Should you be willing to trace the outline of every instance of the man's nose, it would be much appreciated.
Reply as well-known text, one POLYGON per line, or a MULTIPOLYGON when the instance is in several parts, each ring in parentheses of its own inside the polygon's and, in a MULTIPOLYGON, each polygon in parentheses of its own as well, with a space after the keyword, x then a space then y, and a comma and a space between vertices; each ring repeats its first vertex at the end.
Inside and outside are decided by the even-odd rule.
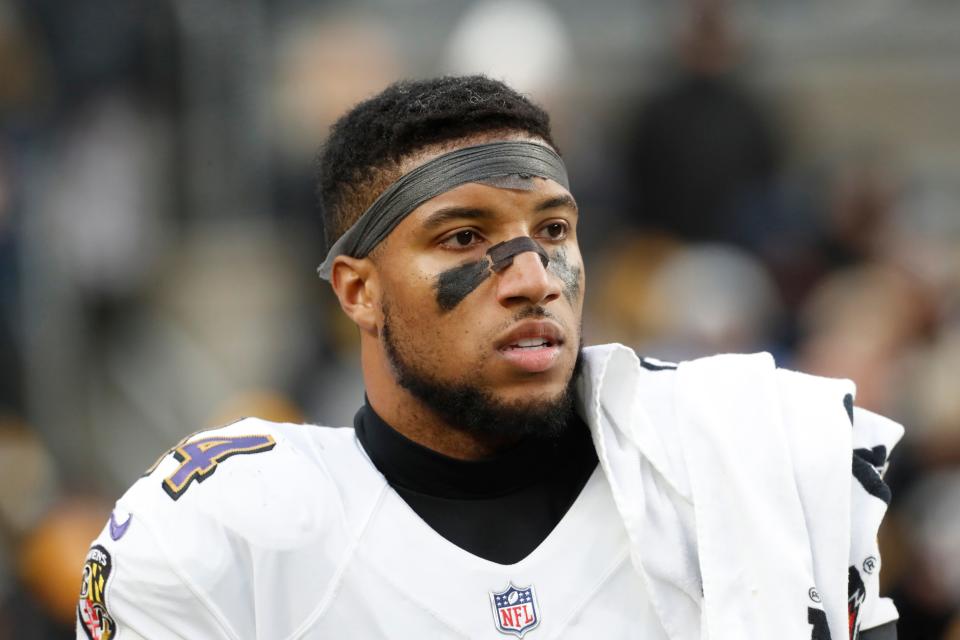
POLYGON ((497 274, 497 297, 499 302, 505 306, 509 306, 518 302, 533 304, 544 304, 558 298, 561 292, 559 279, 552 276, 544 266, 540 256, 531 250, 513 256, 512 264, 497 274))

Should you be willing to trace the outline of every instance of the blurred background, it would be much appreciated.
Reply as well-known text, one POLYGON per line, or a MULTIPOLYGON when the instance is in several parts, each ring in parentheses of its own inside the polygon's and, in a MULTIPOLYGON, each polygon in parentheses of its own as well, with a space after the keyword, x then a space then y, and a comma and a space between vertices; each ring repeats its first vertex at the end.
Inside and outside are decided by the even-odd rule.
POLYGON ((324 240, 312 193, 313 159, 330 123, 349 106, 400 77, 479 71, 506 80, 548 108, 582 211, 580 232, 589 276, 586 328, 588 342, 620 341, 647 355, 673 360, 722 351, 770 350, 784 367, 856 380, 860 405, 902 421, 908 429, 888 478, 895 497, 882 534, 884 587, 901 609, 900 639, 960 639, 960 134, 960 4, 947 0, 683 0, 357 0, 0 0, 0 638, 69 638, 83 556, 116 499, 159 454, 189 432, 245 415, 346 426, 362 400, 356 335, 313 270, 324 256, 324 240))

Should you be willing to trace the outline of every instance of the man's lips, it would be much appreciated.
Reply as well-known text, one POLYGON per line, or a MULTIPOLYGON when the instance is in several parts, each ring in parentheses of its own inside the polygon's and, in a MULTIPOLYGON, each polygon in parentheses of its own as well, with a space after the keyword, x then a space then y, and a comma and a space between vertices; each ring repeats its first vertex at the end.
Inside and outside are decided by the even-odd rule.
POLYGON ((536 373, 546 371, 555 363, 564 342, 564 335, 562 329, 552 321, 529 321, 521 322, 496 342, 498 353, 513 365, 527 372, 536 373))

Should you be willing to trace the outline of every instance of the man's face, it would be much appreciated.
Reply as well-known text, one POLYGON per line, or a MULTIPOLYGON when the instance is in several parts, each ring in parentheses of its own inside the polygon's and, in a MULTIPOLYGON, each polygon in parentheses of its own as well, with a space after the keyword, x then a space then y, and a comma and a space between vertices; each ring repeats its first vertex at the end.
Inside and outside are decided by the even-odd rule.
POLYGON ((549 179, 529 178, 529 189, 511 189, 468 183, 429 200, 407 216, 382 245, 375 258, 382 289, 380 304, 380 340, 398 383, 456 427, 498 434, 497 429, 512 429, 525 422, 526 430, 547 429, 570 414, 571 382, 579 356, 584 273, 576 235, 577 209, 569 191, 549 179), (492 245, 519 237, 529 237, 545 249, 550 261, 545 268, 538 254, 530 251, 514 255, 512 264, 496 273, 487 267, 486 252, 492 245), (505 421, 515 424, 487 424, 505 421))

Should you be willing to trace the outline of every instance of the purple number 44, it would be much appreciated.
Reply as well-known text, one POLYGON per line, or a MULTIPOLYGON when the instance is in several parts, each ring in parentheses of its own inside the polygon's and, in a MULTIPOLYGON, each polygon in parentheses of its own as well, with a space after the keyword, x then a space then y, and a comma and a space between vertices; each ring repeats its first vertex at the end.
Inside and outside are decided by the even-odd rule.
POLYGON ((174 472, 163 480, 162 485, 163 489, 173 500, 177 500, 189 487, 193 481, 202 482, 216 471, 218 464, 235 455, 265 452, 273 449, 276 444, 274 438, 268 435, 246 435, 244 436, 212 436, 198 439, 183 443, 173 449, 174 458, 181 463, 174 472))

